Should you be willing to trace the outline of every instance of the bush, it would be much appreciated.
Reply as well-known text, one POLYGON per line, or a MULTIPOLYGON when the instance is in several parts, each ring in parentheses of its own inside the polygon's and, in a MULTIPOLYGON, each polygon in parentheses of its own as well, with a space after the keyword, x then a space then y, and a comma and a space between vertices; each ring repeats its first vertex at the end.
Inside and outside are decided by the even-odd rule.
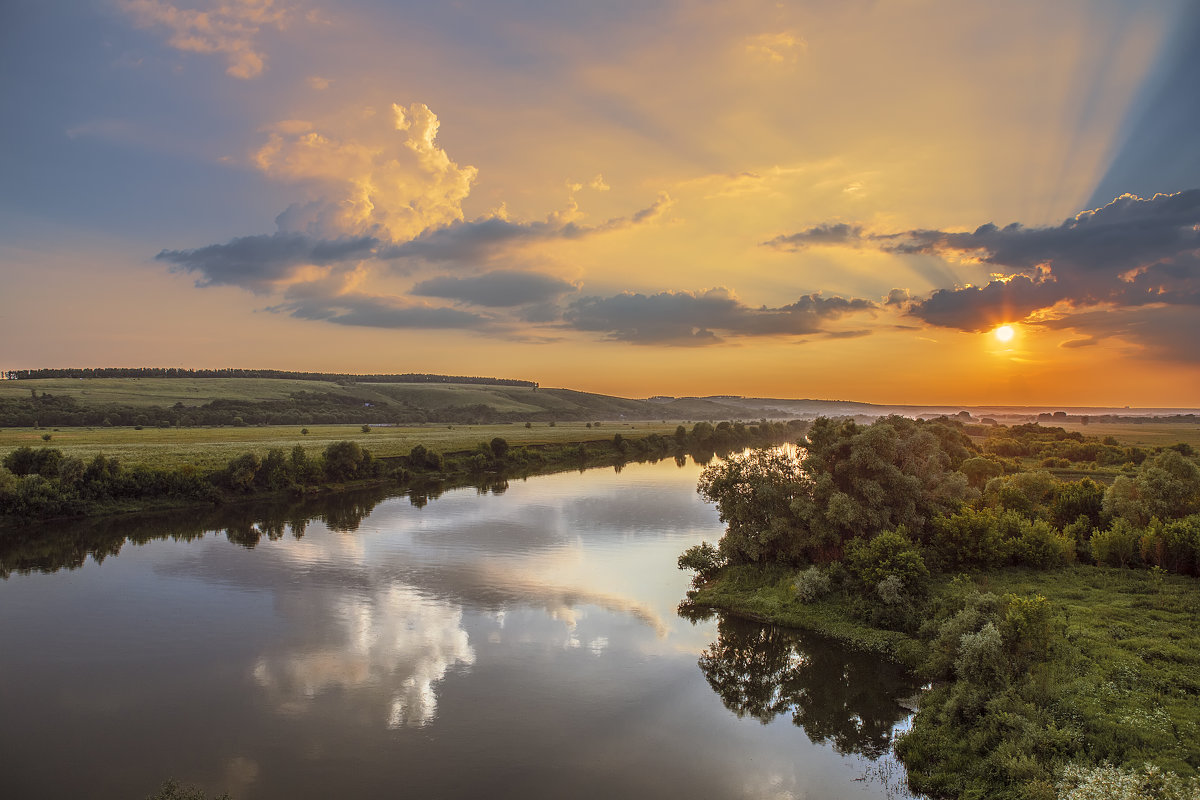
POLYGON ((1069 764, 1062 771, 1056 787, 1059 800, 1193 800, 1200 795, 1200 779, 1195 778, 1185 779, 1147 763, 1140 768, 1122 769, 1108 764, 1092 767, 1079 764, 1069 764))
POLYGON ((869 540, 856 539, 851 541, 846 550, 846 565, 851 574, 865 587, 876 587, 891 575, 900 579, 904 592, 914 597, 924 597, 928 590, 929 572, 918 548, 902 530, 883 532, 869 540))
POLYGON ((962 635, 958 648, 958 654, 954 661, 954 672, 958 679, 982 688, 999 688, 1004 682, 1003 662, 1003 642, 1000 632, 993 623, 988 622, 977 632, 962 635))
POLYGON ((721 557, 717 548, 706 541, 688 548, 678 557, 677 564, 679 569, 697 573, 693 583, 699 583, 712 578, 725 564, 725 560, 721 557))
POLYGON ((1093 532, 1090 540, 1092 556, 1096 564, 1120 567, 1134 566, 1138 557, 1140 548, 1138 532, 1127 519, 1115 519, 1107 530, 1093 532))
POLYGON ((817 566, 812 566, 798 574, 793 583, 798 599, 804 603, 811 603, 828 594, 831 588, 831 582, 829 576, 817 566))

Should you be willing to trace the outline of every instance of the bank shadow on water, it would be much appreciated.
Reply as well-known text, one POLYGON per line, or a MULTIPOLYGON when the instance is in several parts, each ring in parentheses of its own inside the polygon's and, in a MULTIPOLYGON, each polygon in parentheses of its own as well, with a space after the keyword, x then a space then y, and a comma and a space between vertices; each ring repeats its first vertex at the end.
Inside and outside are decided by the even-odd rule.
POLYGON ((809 632, 785 629, 705 609, 681 606, 680 615, 693 621, 717 619, 717 639, 702 652, 697 666, 726 707, 739 717, 751 717, 765 724, 786 715, 816 744, 830 744, 839 754, 863 756, 873 761, 890 757, 894 736, 905 729, 912 712, 901 706, 900 701, 917 693, 921 683, 903 668, 873 655, 848 649, 840 643, 809 632))
POLYGON ((157 540, 190 541, 215 533, 242 547, 252 548, 264 540, 275 541, 289 535, 301 539, 310 523, 318 522, 335 532, 355 532, 381 502, 405 496, 414 507, 423 508, 451 490, 472 488, 480 494, 502 495, 512 482, 563 472, 586 472, 590 470, 614 470, 619 473, 627 464, 672 461, 681 469, 691 463, 702 466, 732 451, 699 449, 637 459, 608 458, 597 462, 546 465, 500 471, 414 479, 403 485, 389 484, 349 489, 332 489, 313 494, 260 496, 229 504, 44 521, 0 528, 0 580, 12 574, 48 573, 81 568, 90 557, 98 563, 118 554, 127 543, 138 545, 157 540))

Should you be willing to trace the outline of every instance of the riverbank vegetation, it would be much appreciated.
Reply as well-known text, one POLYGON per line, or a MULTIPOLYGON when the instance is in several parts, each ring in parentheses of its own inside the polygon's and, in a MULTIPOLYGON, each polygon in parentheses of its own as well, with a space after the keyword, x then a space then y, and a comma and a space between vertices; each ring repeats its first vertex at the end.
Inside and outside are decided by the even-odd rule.
MULTIPOLYGON (((129 467, 119 459, 99 453, 86 461, 50 445, 17 447, 0 458, 0 520, 41 519, 200 504, 218 504, 271 494, 306 495, 331 488, 376 483, 423 492, 432 487, 493 474, 497 479, 559 469, 621 463, 691 454, 710 459, 716 451, 775 444, 794 438, 803 427, 764 421, 756 424, 698 422, 689 429, 679 424, 669 435, 625 429, 606 434, 589 433, 587 441, 560 440, 552 443, 516 445, 503 435, 475 441, 473 447, 443 451, 422 443, 411 446, 404 455, 381 456, 354 440, 332 441, 317 452, 298 443, 288 449, 272 446, 263 454, 247 450, 216 468, 201 469, 192 464, 166 467, 136 463, 129 467)), ((375 434, 370 429, 359 431, 364 438, 375 434)), ((586 431, 598 432, 589 422, 586 431)))
POLYGON ((680 566, 698 573, 690 602, 820 632, 901 661, 934 686, 923 697, 912 729, 896 744, 914 790, 939 798, 1081 798, 1102 785, 1123 786, 1121 797, 1193 797, 1200 788, 1200 635, 1195 627, 1200 607, 1200 472, 1190 445, 1136 449, 1059 429, 1029 425, 978 432, 951 420, 920 422, 892 416, 869 426, 817 419, 795 457, 785 451, 753 452, 710 466, 701 477, 700 493, 716 503, 728 530, 718 544, 693 547, 680 557, 680 566), (1038 463, 1050 457, 1093 466, 1091 475, 1072 480, 1053 476, 1038 463))

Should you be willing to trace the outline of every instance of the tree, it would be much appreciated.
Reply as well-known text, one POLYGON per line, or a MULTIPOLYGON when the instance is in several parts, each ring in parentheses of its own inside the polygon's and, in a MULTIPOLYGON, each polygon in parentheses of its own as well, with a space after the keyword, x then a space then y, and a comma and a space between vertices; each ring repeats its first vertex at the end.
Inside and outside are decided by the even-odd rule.
POLYGON ((1162 520, 1177 519, 1200 511, 1200 467, 1176 450, 1168 449, 1142 463, 1135 477, 1119 476, 1104 494, 1103 510, 1114 517, 1125 519, 1137 527, 1145 527, 1153 517, 1162 520))
POLYGON ((502 461, 506 456, 510 448, 509 444, 506 439, 500 437, 496 437, 491 440, 489 447, 491 453, 497 461, 502 461))
POLYGON ((784 451, 759 450, 731 457, 704 469, 699 480, 698 491, 705 499, 717 503, 720 519, 728 526, 718 545, 721 557, 731 563, 742 563, 803 560, 807 551, 821 544, 808 540, 804 520, 793 507, 793 502, 809 490, 809 482, 794 455, 784 451))
POLYGON ((329 478, 335 480, 345 480, 355 477, 360 466, 364 461, 366 453, 355 441, 341 441, 330 445, 324 450, 325 472, 329 478))

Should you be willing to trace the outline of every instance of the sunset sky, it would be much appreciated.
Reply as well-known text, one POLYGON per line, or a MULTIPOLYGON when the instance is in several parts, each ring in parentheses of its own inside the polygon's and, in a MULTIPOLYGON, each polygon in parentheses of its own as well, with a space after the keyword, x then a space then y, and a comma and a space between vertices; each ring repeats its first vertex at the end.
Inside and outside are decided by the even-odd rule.
POLYGON ((195 0, 6 0, 0 13, 0 369, 70 366, 240 367, 351 372, 422 372, 507 377, 626 396, 731 394, 912 403, 1200 407, 1200 7, 1190 0, 699 2, 195 0))

